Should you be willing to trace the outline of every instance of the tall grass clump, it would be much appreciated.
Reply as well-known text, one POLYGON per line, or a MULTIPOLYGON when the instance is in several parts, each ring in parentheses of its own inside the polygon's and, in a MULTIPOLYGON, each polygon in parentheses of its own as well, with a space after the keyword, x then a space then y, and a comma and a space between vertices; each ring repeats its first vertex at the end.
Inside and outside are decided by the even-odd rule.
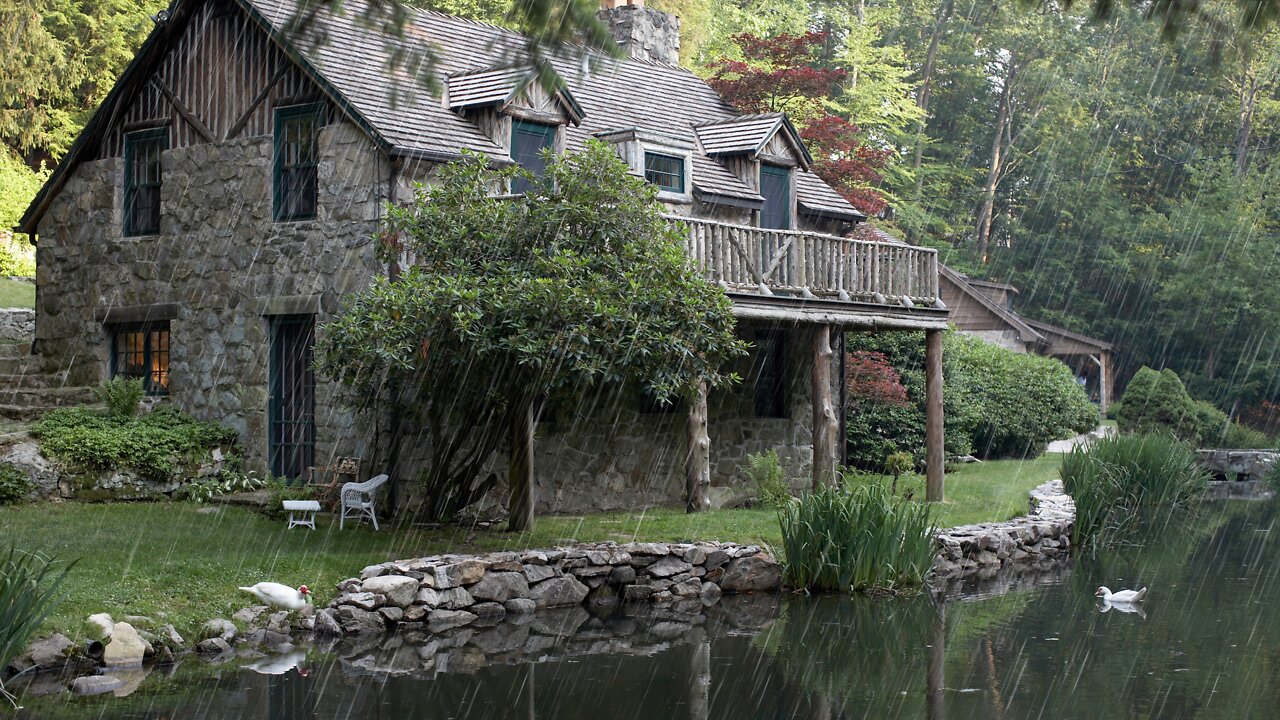
POLYGON ((1204 491, 1209 475, 1198 463, 1194 450, 1184 442, 1166 433, 1141 434, 1103 438, 1085 449, 1078 447, 1064 457, 1061 472, 1065 491, 1072 496, 1076 505, 1074 540, 1078 546, 1095 547, 1119 541, 1136 529, 1142 512, 1146 509, 1184 507, 1204 491))
MULTIPOLYGON (((0 672, 25 650, 30 640, 40 625, 62 598, 60 588, 74 563, 61 564, 34 554, 18 551, 12 544, 0 558, 0 672)), ((3 688, 3 679, 0 675, 0 694, 12 703, 15 699, 3 688)))
POLYGON ((791 490, 777 451, 772 449, 760 454, 748 454, 746 465, 742 468, 755 490, 757 499, 760 505, 766 508, 779 509, 789 504, 792 500, 791 490))
POLYGON ((802 494, 799 500, 780 509, 779 517, 786 561, 784 572, 787 582, 795 587, 818 591, 846 592, 873 589, 890 589, 921 584, 931 567, 934 555, 934 528, 930 506, 893 498, 881 484, 856 486, 850 491, 837 487, 829 487, 802 494))

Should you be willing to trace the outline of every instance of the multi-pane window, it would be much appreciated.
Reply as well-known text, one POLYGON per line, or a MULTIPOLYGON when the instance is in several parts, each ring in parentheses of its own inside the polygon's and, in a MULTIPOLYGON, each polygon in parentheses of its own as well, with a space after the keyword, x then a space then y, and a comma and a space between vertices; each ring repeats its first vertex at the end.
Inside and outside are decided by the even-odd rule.
POLYGON ((318 134, 324 118, 323 106, 318 103, 277 109, 275 119, 275 146, 273 192, 274 220, 279 221, 304 220, 316 218, 318 190, 318 134))
POLYGON ((168 146, 168 127, 130 133, 125 136, 124 221, 124 235, 129 236, 152 234, 159 232, 162 175, 161 154, 168 146))
POLYGON ((112 339, 111 371, 112 377, 140 378, 148 395, 167 395, 169 386, 170 333, 168 321, 151 323, 110 326, 112 339))
POLYGON ((756 417, 781 418, 786 417, 785 399, 785 372, 783 335, 777 332, 760 332, 754 339, 755 351, 752 357, 752 365, 749 376, 749 383, 753 386, 756 417))
MULTIPOLYGON (((553 147, 556 133, 556 126, 534 123, 517 119, 512 120, 511 156, 514 161, 533 175, 539 177, 544 173, 546 165, 541 153, 544 149, 553 147)), ((515 178, 512 182, 511 193, 522 194, 530 190, 531 184, 523 178, 515 178)))
POLYGON ((760 194, 766 199, 760 215, 760 227, 770 229, 791 229, 791 173, 790 168, 762 163, 760 169, 760 194))
POLYGON ((685 193, 685 161, 682 157, 650 152, 645 152, 645 177, 647 181, 656 185, 662 190, 677 193, 685 193))

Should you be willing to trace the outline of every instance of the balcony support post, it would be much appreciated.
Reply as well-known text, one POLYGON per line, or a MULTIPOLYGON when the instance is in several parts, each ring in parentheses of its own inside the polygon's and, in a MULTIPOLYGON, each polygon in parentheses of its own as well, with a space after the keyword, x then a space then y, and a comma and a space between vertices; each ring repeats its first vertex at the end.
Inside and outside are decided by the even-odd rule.
POLYGON ((702 512, 709 509, 708 491, 710 483, 710 470, 707 395, 707 384, 702 382, 694 396, 690 401, 686 427, 687 445, 687 453, 685 461, 687 509, 688 513, 702 512))
POLYGON ((839 424, 835 408, 835 401, 832 384, 832 357, 831 336, 832 326, 824 324, 816 327, 813 334, 812 403, 813 416, 812 421, 813 447, 812 484, 813 489, 836 484, 836 435, 839 424))
POLYGON ((943 339, 941 329, 926 330, 926 356, 925 360, 926 380, 926 500, 940 502, 944 500, 944 461, 943 384, 943 339))

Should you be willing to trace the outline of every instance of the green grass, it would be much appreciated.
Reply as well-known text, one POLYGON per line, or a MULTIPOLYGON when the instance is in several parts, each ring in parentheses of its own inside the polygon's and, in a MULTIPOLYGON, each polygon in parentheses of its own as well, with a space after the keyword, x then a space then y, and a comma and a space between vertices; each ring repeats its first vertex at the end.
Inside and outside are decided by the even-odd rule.
POLYGON ((5 278, 0 278, 0 308, 26 308, 31 309, 35 307, 35 287, 33 283, 5 278))
MULTIPOLYGON (((161 615, 185 632, 209 617, 228 616, 251 600, 235 588, 265 580, 312 586, 321 605, 331 600, 334 584, 372 563, 449 552, 470 553, 599 541, 732 541, 781 547, 781 536, 774 510, 724 510, 692 515, 673 509, 580 516, 539 518, 534 533, 520 534, 455 527, 426 530, 384 530, 378 533, 361 524, 340 532, 334 520, 321 516, 318 530, 286 530, 284 523, 241 508, 227 507, 214 514, 197 512, 204 506, 182 503, 140 503, 94 504, 66 503, 0 507, 0 537, 15 538, 20 549, 43 551, 63 559, 81 558, 68 584, 70 596, 44 626, 77 634, 84 618, 93 613, 161 615)), ((998 461, 964 466, 948 477, 948 500, 937 509, 936 520, 942 526, 1007 519, 1026 512, 1027 490, 1056 475, 1060 456, 1049 456, 1028 462, 998 461)), ((923 479, 911 478, 906 484, 923 499, 923 479)))

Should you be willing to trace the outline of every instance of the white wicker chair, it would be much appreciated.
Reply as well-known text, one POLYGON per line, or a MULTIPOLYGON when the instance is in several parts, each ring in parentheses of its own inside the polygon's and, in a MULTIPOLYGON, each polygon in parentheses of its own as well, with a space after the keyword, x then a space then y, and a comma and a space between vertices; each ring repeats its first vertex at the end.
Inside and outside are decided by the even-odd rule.
POLYGON ((340 528, 342 530, 345 519, 350 515, 357 518, 366 516, 372 523, 375 531, 379 529, 376 514, 376 495, 379 488, 388 481, 388 474, 381 474, 362 483, 350 482, 343 484, 340 494, 341 501, 340 528))

